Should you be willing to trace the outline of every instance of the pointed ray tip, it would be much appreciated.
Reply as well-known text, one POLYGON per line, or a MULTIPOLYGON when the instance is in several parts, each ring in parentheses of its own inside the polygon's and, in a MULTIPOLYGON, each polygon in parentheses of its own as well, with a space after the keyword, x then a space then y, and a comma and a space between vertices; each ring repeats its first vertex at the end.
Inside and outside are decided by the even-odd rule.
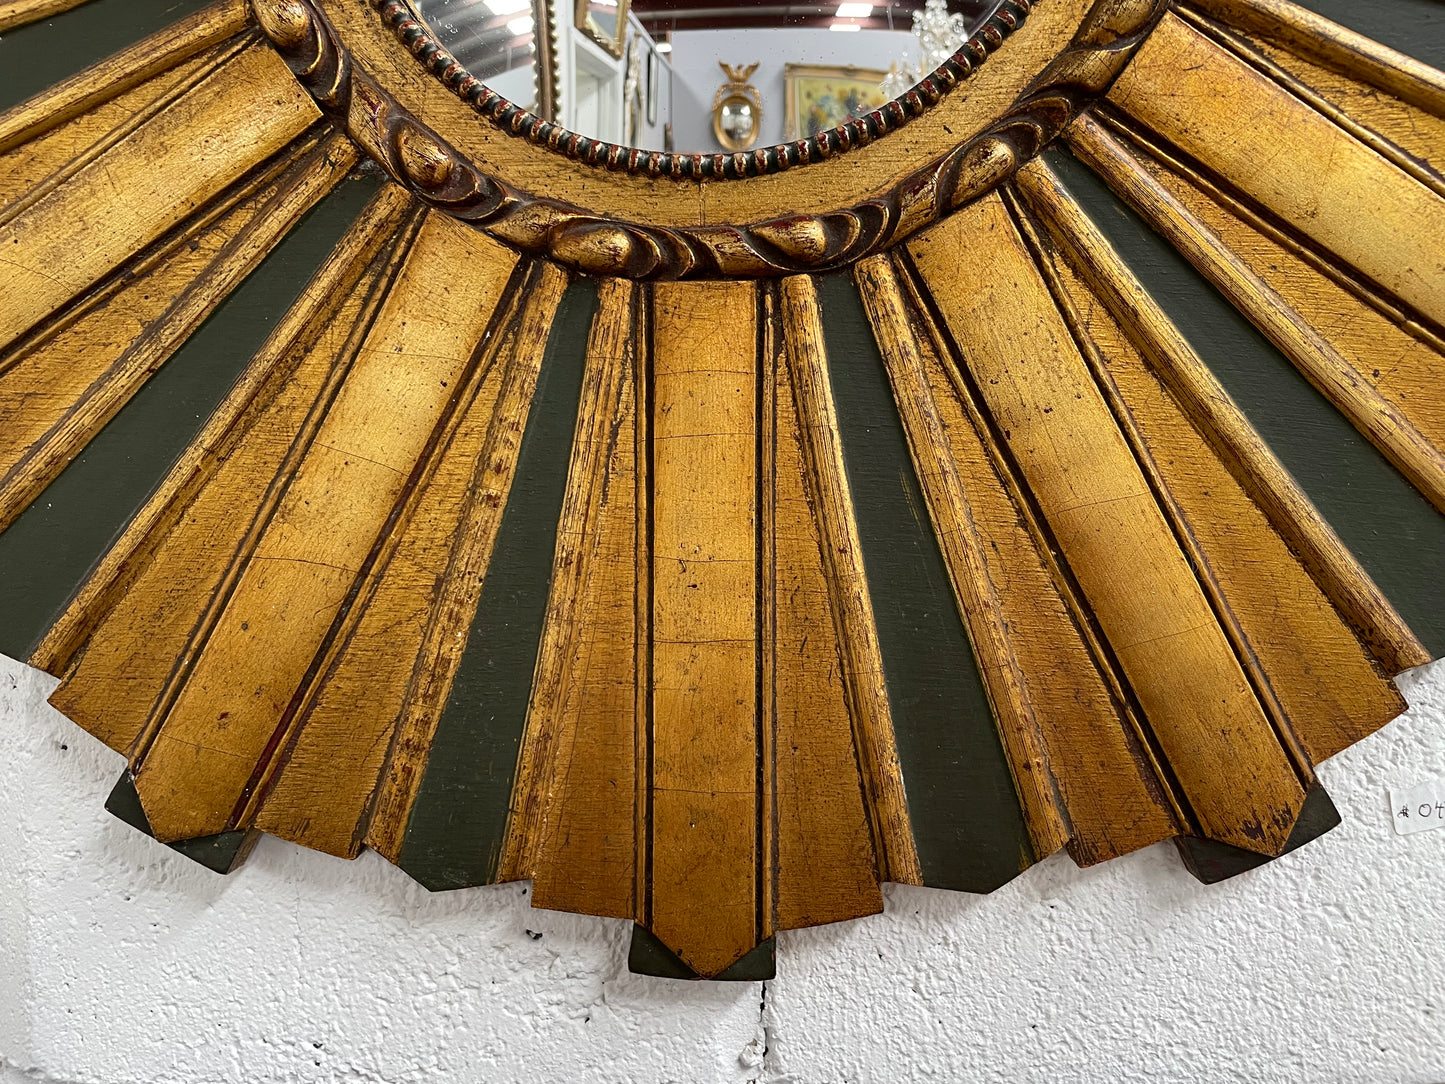
POLYGON ((696 980, 705 978, 717 981, 764 981, 776 977, 776 943, 774 938, 768 938, 713 975, 701 975, 655 934, 639 924, 634 924, 628 958, 629 971, 634 974, 663 978, 696 980))
MULTIPOLYGON (((219 874, 228 874, 242 865, 259 838, 260 832, 232 831, 210 836, 165 844, 172 849, 207 869, 219 874)), ((105 803, 105 809, 118 819, 149 836, 155 837, 143 807, 131 773, 126 770, 115 785, 105 803)))
MULTIPOLYGON (((1192 836, 1180 836, 1175 842, 1182 861, 1191 874, 1204 884, 1215 884, 1264 865, 1274 858, 1223 843, 1192 836)), ((1294 827, 1280 855, 1284 855, 1318 838, 1339 825, 1343 820, 1325 789, 1317 783, 1307 793, 1294 827)))

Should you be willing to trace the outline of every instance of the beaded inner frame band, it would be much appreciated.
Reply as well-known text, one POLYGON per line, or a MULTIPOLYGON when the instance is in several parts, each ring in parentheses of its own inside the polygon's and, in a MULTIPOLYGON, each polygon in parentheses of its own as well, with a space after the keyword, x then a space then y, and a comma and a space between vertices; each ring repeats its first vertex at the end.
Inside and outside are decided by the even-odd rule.
POLYGON ((984 63, 1028 17, 1039 0, 1005 0, 961 49, 907 93, 870 112, 807 138, 736 153, 673 153, 641 150, 587 137, 524 109, 477 80, 434 36, 405 0, 371 0, 383 21, 432 74, 480 114, 505 131, 578 161, 612 170, 683 179, 736 179, 773 173, 835 157, 900 128, 927 111, 984 63))

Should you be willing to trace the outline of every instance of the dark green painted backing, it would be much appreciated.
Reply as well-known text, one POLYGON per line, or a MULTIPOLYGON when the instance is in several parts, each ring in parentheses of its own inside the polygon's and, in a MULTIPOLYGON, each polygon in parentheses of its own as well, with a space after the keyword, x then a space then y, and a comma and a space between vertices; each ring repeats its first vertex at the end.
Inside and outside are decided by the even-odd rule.
POLYGON ((848 479, 852 491, 909 810, 926 885, 976 892, 990 891, 1019 874, 1034 858, 1018 796, 908 451, 906 439, 882 361, 854 284, 842 274, 820 278, 819 290, 825 338, 848 479))
POLYGON ((1342 25, 1435 67, 1445 69, 1445 4, 1438 0, 1313 0, 1293 0, 1302 6, 1342 25))
POLYGON ((1188 262, 1116 197, 1103 182, 1064 149, 1047 152, 1050 164, 1152 296, 1181 331, 1309 497, 1434 656, 1445 654, 1445 518, 1242 316, 1188 262))
MULTIPOLYGON (((693 980, 699 978, 698 974, 684 962, 660 939, 643 926, 635 924, 632 930, 628 960, 629 969, 632 973, 662 978, 693 980)), ((711 978, 715 981, 764 981, 776 978, 776 944, 774 938, 762 942, 721 972, 711 978)))
MULTIPOLYGON (((1260 867, 1274 859, 1224 843, 1195 837, 1176 837, 1175 842, 1185 867, 1204 884, 1213 884, 1260 867)), ((1321 785, 1315 784, 1307 794, 1295 826, 1282 853, 1288 853, 1318 838, 1341 824, 1341 817, 1329 796, 1321 785)))
POLYGON ((296 226, 291 233, 150 380, 0 538, 0 653, 24 660, 92 569, 160 482, 376 190, 375 180, 346 181, 296 226))
POLYGON ((565 293, 551 330, 519 454, 518 465, 467 644, 436 733, 406 829, 398 865, 430 890, 443 890, 489 883, 495 876, 546 609, 555 544, 580 396, 588 331, 597 306, 596 284, 579 280, 565 293))
MULTIPOLYGON (((243 863, 257 838, 255 832, 234 831, 168 844, 174 851, 219 874, 229 873, 243 863)), ((130 773, 126 771, 117 782, 105 804, 106 810, 125 823, 153 838, 153 833, 130 773)))
POLYGON ((762 942, 717 975, 713 977, 714 981, 759 981, 770 980, 776 977, 776 943, 773 937, 762 942))
POLYGON ((0 111, 6 110, 51 86, 163 29, 182 18, 208 6, 213 0, 94 0, 68 13, 17 28, 0 36, 0 111))

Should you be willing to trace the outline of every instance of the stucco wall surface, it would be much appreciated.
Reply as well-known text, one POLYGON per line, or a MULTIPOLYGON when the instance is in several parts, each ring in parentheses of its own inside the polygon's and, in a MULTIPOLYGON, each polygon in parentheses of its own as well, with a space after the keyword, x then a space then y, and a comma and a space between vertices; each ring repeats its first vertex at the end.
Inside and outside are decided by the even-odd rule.
POLYGON ((766 984, 691 984, 631 977, 625 969, 626 924, 529 909, 526 884, 432 896, 372 854, 350 864, 267 838, 239 873, 224 879, 192 865, 100 811, 121 761, 44 705, 51 679, 0 659, 0 1081, 210 1084, 214 1082, 733 1082, 1064 1081, 1445 1082, 1445 829, 1402 838, 1391 833, 1386 788, 1445 776, 1445 662, 1402 678, 1410 713, 1320 769, 1346 823, 1317 843, 1237 880, 1206 889, 1187 876, 1166 844, 1084 872, 1057 855, 988 898, 893 887, 885 916, 780 937, 779 978, 766 984))

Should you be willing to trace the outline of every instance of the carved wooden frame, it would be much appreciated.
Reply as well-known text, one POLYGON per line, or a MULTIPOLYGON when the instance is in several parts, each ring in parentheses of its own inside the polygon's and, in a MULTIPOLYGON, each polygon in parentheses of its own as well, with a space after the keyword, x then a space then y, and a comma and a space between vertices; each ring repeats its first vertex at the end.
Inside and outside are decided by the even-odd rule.
MULTIPOLYGON (((1190 870, 1207 882, 1260 866, 1338 823, 1313 767, 1403 710, 1390 678, 1445 651, 1445 619, 1379 577, 1385 557, 1271 426, 1271 408, 1160 286, 1196 289, 1243 317, 1236 347, 1285 374, 1269 393, 1347 428, 1354 490, 1388 489, 1423 553, 1390 556, 1438 573, 1445 548, 1445 76, 1282 0, 1006 0, 970 43, 898 102, 810 139, 733 154, 645 153, 572 134, 489 91, 448 56, 401 0, 224 0, 0 117, 0 418, 0 558, 36 501, 143 389, 178 369, 186 342, 299 223, 367 160, 387 178, 186 445, 25 646, 31 663, 61 678, 51 702, 130 760, 111 807, 178 850, 225 870, 264 832, 349 857, 371 846, 432 889, 532 877, 537 905, 634 920, 633 967, 658 975, 747 978, 771 972, 773 932, 877 912, 883 880, 987 892, 1061 846, 1085 866, 1173 837, 1190 870), (468 645, 505 655, 522 684, 505 690, 468 645), (496 596, 508 574, 532 585, 531 610, 496 596), (522 698, 479 722, 466 697, 522 698), (531 514, 547 529, 525 546, 508 533, 531 514)), ((0 24, 51 15, 63 1, 0 3, 0 24)))
MULTIPOLYGON (((1059 50, 1046 38, 1011 66, 1003 91, 1015 90, 1010 108, 985 115, 976 96, 953 102, 946 93, 999 48, 1032 8, 1032 0, 1008 0, 964 49, 900 101, 813 138, 735 154, 685 155, 640 151, 582 137, 527 113, 469 76, 399 0, 374 0, 377 15, 443 85, 490 122, 493 131, 622 175, 597 196, 582 194, 597 183, 586 174, 549 169, 544 158, 489 133, 484 137, 455 110, 428 125, 416 120, 418 109, 439 111, 434 86, 417 75, 382 87, 369 72, 380 70, 386 47, 354 7, 329 0, 261 1, 255 10, 262 27, 322 108, 395 178, 428 203, 481 227, 501 241, 586 273, 639 278, 747 277, 833 269, 885 249, 1002 182, 1059 132, 1083 103, 1106 88, 1165 7, 1164 0, 1100 0, 1064 29, 1070 40, 1059 50), (776 174, 853 153, 922 116, 930 130, 917 141, 940 146, 927 163, 902 172, 875 152, 868 171, 880 179, 840 198, 829 186, 784 217, 762 215, 755 194, 713 182, 776 174), (695 210, 707 185, 708 218, 725 225, 702 225, 695 210), (633 216, 652 201, 658 203, 655 214, 633 216), (951 132, 975 132, 961 142, 951 132)), ((815 185, 796 172, 797 186, 780 180, 764 200, 789 201, 815 185)))

